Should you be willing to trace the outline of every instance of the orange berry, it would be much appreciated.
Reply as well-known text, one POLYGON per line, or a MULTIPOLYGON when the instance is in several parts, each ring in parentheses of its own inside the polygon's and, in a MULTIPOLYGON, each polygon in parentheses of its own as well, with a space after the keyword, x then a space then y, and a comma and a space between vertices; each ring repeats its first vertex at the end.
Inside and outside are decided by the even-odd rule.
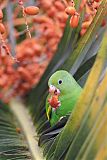
POLYGON ((91 23, 91 21, 87 21, 82 23, 82 28, 87 29, 91 23))
POLYGON ((3 13, 1 9, 0 10, 0 19, 1 21, 3 17, 3 13))
POLYGON ((30 75, 28 70, 26 68, 20 67, 19 66, 18 71, 23 78, 23 79, 27 79, 25 80, 31 82, 32 80, 32 79, 31 75, 30 75))
POLYGON ((23 5, 23 4, 22 0, 19 0, 18 4, 19 2, 19 5, 23 5))
POLYGON ((94 0, 90 0, 91 5, 93 2, 94 4, 94 0))
POLYGON ((100 2, 100 0, 93 0, 96 2, 100 2))
POLYGON ((80 35, 83 36, 87 30, 83 28, 82 28, 80 32, 80 35))
POLYGON ((34 6, 28 6, 30 7, 26 7, 24 10, 26 14, 31 15, 35 15, 39 13, 39 8, 34 6))
POLYGON ((66 6, 62 5, 64 4, 59 1, 55 1, 54 4, 56 8, 60 11, 64 11, 65 7, 66 6))
POLYGON ((55 95, 49 99, 48 100, 49 103, 53 108, 57 108, 58 106, 58 102, 59 104, 58 99, 58 95, 55 95))
POLYGON ((91 14, 87 13, 86 12, 84 19, 84 21, 90 21, 91 17, 91 14))
POLYGON ((21 128, 16 128, 16 132, 19 133, 21 133, 21 128))
POLYGON ((80 5, 79 11, 81 12, 83 9, 86 3, 86 0, 82 0, 82 1, 80 5))
POLYGON ((76 9, 74 7, 70 6, 68 6, 65 10, 65 12, 69 15, 74 15, 76 13, 76 9))
POLYGON ((103 28, 106 24, 106 20, 103 20, 101 25, 103 28))
POLYGON ((72 28, 76 28, 78 26, 79 20, 79 15, 73 15, 70 20, 70 25, 72 28))
POLYGON ((0 32, 2 35, 5 31, 5 28, 3 24, 1 22, 0 25, 0 32))
POLYGON ((69 4, 69 5, 74 7, 75 5, 74 0, 69 0, 71 1, 68 0, 67 4, 68 2, 69 4))

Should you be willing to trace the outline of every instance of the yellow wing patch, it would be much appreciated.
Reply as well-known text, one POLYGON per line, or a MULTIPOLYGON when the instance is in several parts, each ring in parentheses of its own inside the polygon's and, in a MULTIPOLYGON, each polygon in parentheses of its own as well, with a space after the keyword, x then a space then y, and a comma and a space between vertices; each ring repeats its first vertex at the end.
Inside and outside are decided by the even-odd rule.
POLYGON ((47 110, 47 116, 48 120, 50 120, 52 112, 52 109, 50 105, 47 110))

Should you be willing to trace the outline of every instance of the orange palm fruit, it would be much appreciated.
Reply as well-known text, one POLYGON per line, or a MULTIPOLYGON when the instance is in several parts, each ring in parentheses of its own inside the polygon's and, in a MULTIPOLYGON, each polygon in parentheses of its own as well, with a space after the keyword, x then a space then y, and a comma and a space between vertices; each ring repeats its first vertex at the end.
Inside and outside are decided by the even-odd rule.
POLYGON ((86 32, 87 30, 83 28, 82 28, 80 32, 80 35, 83 36, 86 32))
POLYGON ((35 15, 39 13, 39 8, 34 6, 28 6, 30 7, 26 7, 24 10, 26 14, 31 15, 35 15))
POLYGON ((85 5, 87 0, 82 0, 80 6, 79 11, 81 12, 83 9, 85 5))
POLYGON ((31 82, 32 80, 32 79, 31 75, 30 75, 28 70, 26 68, 20 67, 19 66, 18 71, 23 79, 27 79, 25 80, 31 82))
POLYGON ((106 24, 106 20, 104 18, 101 25, 103 28, 106 24))
POLYGON ((74 15, 76 13, 76 9, 74 7, 70 6, 68 6, 65 10, 65 12, 69 15, 74 15))
POLYGON ((93 0, 96 2, 100 2, 100 0, 93 0))
POLYGON ((56 8, 60 11, 64 11, 65 7, 64 7, 63 3, 62 3, 59 1, 55 1, 54 4, 56 8))
POLYGON ((79 22, 79 15, 75 15, 77 14, 73 15, 70 19, 70 25, 72 28, 76 28, 78 26, 79 22))
POLYGON ((1 22, 0 25, 0 32, 2 35, 5 31, 5 28, 3 24, 1 22))
POLYGON ((16 130, 17 133, 21 133, 21 128, 17 127, 16 130))
POLYGON ((82 28, 87 29, 91 23, 91 21, 86 21, 82 23, 82 28))
POLYGON ((91 14, 87 13, 86 12, 84 19, 84 21, 90 21, 91 19, 91 14))
POLYGON ((48 99, 49 104, 54 108, 57 108, 59 103, 58 99, 58 95, 54 95, 52 98, 48 99))
POLYGON ((0 19, 1 21, 3 17, 3 13, 1 9, 0 10, 0 19))
POLYGON ((23 5, 23 4, 22 0, 19 0, 18 4, 19 2, 19 5, 23 5))

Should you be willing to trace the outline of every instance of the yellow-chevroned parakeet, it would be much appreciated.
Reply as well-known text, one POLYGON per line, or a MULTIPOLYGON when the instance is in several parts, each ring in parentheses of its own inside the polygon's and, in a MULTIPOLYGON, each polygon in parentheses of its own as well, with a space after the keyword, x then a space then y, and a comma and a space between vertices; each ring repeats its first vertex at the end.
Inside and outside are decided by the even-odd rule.
POLYGON ((50 122, 51 126, 55 125, 60 119, 70 113, 73 109, 79 97, 82 90, 82 89, 72 76, 72 75, 67 72, 68 71, 62 70, 58 70, 60 71, 57 71, 50 77, 48 82, 49 88, 49 94, 46 101, 46 112, 48 119, 50 122))

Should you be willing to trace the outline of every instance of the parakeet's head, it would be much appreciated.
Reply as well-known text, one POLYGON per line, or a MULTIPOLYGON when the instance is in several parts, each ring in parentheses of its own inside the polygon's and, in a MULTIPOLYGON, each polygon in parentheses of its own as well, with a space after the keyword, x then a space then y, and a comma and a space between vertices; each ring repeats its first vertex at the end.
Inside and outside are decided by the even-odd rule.
POLYGON ((60 96, 67 95, 65 94, 70 94, 70 92, 74 92, 75 87, 76 85, 79 86, 75 80, 72 76, 72 75, 68 73, 68 72, 64 70, 59 70, 61 71, 56 71, 49 79, 48 83, 49 89, 49 93, 52 94, 58 94, 60 96))

